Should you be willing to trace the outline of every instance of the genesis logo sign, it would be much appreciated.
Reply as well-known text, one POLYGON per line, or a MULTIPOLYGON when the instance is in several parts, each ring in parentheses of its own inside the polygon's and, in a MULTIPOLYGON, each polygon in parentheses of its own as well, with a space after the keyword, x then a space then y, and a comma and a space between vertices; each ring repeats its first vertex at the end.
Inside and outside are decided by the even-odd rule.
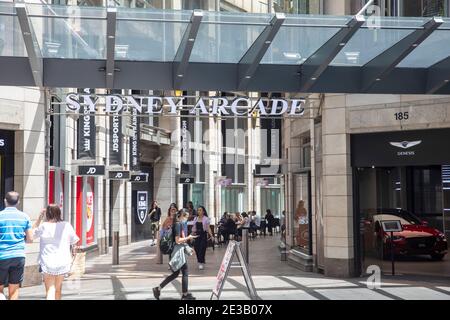
MULTIPOLYGON (((391 145, 398 148, 405 149, 405 150, 421 144, 423 142, 420 140, 418 141, 412 141, 394 142, 390 142, 390 146, 391 145)), ((396 153, 399 156, 413 156, 415 155, 415 151, 400 151, 396 153)))

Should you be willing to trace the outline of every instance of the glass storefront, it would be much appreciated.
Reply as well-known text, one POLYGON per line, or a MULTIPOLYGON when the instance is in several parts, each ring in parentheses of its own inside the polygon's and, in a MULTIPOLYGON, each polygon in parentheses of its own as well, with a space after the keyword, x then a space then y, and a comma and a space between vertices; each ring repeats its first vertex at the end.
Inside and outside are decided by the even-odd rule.
POLYGON ((280 193, 280 188, 277 187, 273 188, 269 187, 267 188, 261 188, 261 215, 264 216, 266 212, 267 209, 270 209, 275 218, 281 218, 282 209, 282 205, 280 193))
POLYGON ((358 168, 354 171, 357 182, 357 200, 360 228, 360 250, 362 266, 364 271, 369 265, 379 265, 384 272, 390 272, 391 268, 389 259, 393 250, 397 264, 398 273, 450 275, 450 263, 447 256, 447 244, 445 235, 446 227, 446 219, 443 183, 443 166, 413 166, 406 167, 358 168), (382 221, 393 220, 400 221, 403 229, 401 232, 394 232, 392 239, 390 234, 383 231, 382 221), (391 240, 393 245, 391 249, 391 240))
POLYGON ((198 208, 200 206, 205 206, 204 194, 205 190, 205 184, 193 184, 192 186, 192 190, 191 201, 193 202, 194 208, 198 208))
POLYGON ((294 222, 291 225, 291 230, 293 247, 309 255, 311 251, 311 202, 311 175, 309 171, 305 171, 304 173, 299 173, 294 175, 294 211, 290 220, 294 222))
POLYGON ((222 188, 221 193, 221 212, 230 212, 228 213, 244 212, 246 207, 245 200, 245 194, 244 187, 238 187, 234 186, 232 187, 228 187, 222 188))

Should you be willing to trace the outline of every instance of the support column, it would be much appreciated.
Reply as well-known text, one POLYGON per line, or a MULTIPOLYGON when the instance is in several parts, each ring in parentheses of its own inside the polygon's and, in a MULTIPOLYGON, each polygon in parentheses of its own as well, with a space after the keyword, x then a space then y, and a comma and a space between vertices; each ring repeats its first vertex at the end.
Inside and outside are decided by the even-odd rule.
POLYGON ((350 137, 346 132, 346 95, 334 95, 326 97, 324 106, 322 128, 323 150, 323 204, 324 226, 324 264, 326 276, 341 277, 348 277, 354 274, 353 222, 352 189, 352 180, 350 158, 350 137))

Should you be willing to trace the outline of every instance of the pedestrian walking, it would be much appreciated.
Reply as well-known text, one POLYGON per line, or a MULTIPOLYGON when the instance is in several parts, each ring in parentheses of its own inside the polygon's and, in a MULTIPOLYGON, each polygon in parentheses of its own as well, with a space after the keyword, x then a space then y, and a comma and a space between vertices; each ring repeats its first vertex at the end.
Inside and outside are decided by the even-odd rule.
POLYGON ((267 209, 266 212, 265 220, 267 221, 267 225, 268 231, 271 236, 273 235, 273 229, 275 221, 275 219, 270 209, 267 209))
POLYGON ((61 300, 62 292, 62 284, 66 275, 70 273, 72 263, 75 252, 75 246, 80 240, 70 223, 63 221, 59 205, 55 204, 49 204, 47 208, 42 210, 40 215, 33 227, 33 236, 35 239, 40 238, 40 247, 38 259, 45 286, 47 300, 61 300))
POLYGON ((152 241, 151 246, 157 245, 156 244, 156 238, 157 234, 159 231, 159 227, 161 216, 161 210, 158 205, 158 203, 155 199, 152 203, 151 209, 149 213, 150 223, 151 221, 152 241))
POLYGON ((208 242, 208 238, 214 238, 211 232, 209 218, 206 210, 203 206, 199 206, 197 210, 197 216, 194 220, 194 224, 192 230, 194 235, 198 236, 194 243, 194 248, 197 256, 198 266, 200 270, 204 269, 206 251, 208 242))
POLYGON ((182 274, 182 300, 195 300, 195 298, 192 294, 188 292, 188 267, 186 253, 191 254, 192 249, 187 245, 189 241, 197 237, 192 235, 187 236, 183 223, 187 222, 188 216, 188 212, 185 210, 180 210, 176 216, 172 234, 173 236, 174 247, 170 255, 171 259, 169 264, 173 273, 166 278, 165 278, 158 287, 153 288, 153 292, 155 299, 159 300, 161 294, 161 290, 168 284, 177 278, 181 271, 182 274))
POLYGON ((24 275, 25 257, 25 243, 32 243, 33 239, 31 220, 28 215, 17 209, 20 199, 19 193, 13 191, 6 193, 4 201, 5 209, 0 212, 0 296, 4 296, 4 287, 8 285, 8 300, 17 300, 19 297, 19 288, 23 280, 24 275))

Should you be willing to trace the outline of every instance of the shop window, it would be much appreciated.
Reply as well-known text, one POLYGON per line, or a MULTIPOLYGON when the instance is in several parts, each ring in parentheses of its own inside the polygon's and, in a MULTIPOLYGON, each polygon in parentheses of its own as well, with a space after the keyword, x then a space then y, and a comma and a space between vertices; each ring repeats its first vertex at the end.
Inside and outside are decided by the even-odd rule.
POLYGON ((239 212, 243 212, 246 206, 245 199, 245 195, 244 188, 238 187, 226 187, 221 190, 221 212, 228 212, 232 213, 239 212))
POLYGON ((292 238, 293 247, 307 254, 311 254, 311 220, 312 215, 311 210, 311 175, 309 172, 294 174, 294 209, 290 221, 292 221, 292 232, 293 240, 292 238))
POLYGON ((262 217, 266 213, 267 209, 270 209, 275 218, 281 218, 281 197, 280 188, 275 188, 271 187, 273 188, 261 188, 261 213, 262 217))
POLYGON ((192 192, 191 201, 193 202, 194 208, 198 208, 200 206, 205 206, 204 191, 205 193, 205 185, 203 184, 197 184, 197 183, 192 185, 192 192))

